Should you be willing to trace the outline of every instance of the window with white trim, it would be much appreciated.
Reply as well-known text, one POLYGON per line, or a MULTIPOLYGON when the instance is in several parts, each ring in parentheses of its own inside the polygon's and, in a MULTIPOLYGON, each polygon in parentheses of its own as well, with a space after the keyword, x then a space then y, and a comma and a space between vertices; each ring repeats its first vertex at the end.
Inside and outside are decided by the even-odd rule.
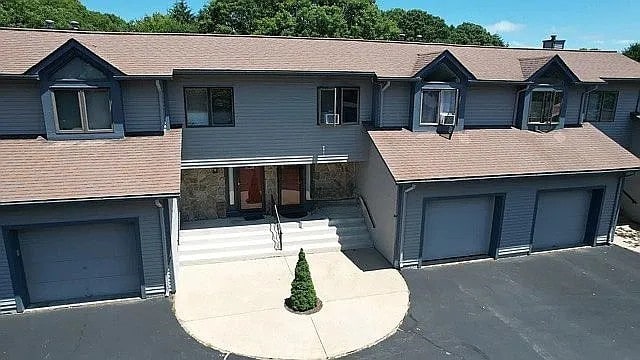
POLYGON ((112 117, 110 93, 108 89, 99 88, 95 89, 57 89, 53 90, 53 96, 54 114, 57 132, 62 133, 80 133, 103 132, 113 132, 113 122, 112 117))
POLYGON ((591 122, 610 122, 614 121, 618 96, 618 91, 595 91, 588 94, 586 113, 584 121, 591 122))
POLYGON ((455 125, 457 113, 458 93, 458 89, 426 89, 422 91, 421 104, 420 125, 455 125))
POLYGON ((318 125, 331 125, 335 126, 345 124, 359 124, 359 88, 345 87, 336 87, 332 88, 318 88, 318 125))
POLYGON ((531 97, 528 118, 528 124, 557 124, 560 118, 563 101, 563 91, 555 89, 537 89, 531 92, 531 97))

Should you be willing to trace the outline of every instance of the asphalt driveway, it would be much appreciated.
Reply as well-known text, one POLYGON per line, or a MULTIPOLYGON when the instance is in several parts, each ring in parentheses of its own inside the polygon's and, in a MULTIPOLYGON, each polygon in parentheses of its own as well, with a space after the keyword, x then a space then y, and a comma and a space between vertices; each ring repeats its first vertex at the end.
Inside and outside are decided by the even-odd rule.
MULTIPOLYGON (((522 359, 565 359, 637 359, 640 349, 640 254, 614 246, 571 250, 506 259, 402 270, 410 289, 411 310, 395 335, 373 347, 347 357, 351 359, 468 359, 522 359)), ((187 335, 174 318, 169 299, 153 299, 79 308, 36 312, 14 316, 0 316, 0 359, 224 359, 231 360, 240 358, 205 348, 187 335)))
POLYGON ((410 311, 399 331, 392 338, 350 357, 352 359, 520 359, 565 360, 638 359, 640 352, 640 254, 614 246, 568 250, 507 259, 403 270, 403 274, 410 288, 410 311))

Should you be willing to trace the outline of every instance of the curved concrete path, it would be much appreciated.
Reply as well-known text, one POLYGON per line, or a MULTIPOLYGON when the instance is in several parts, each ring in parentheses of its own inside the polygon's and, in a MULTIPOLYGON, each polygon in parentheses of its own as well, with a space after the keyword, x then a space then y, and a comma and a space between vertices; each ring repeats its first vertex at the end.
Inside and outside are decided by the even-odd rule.
POLYGON ((284 299, 289 296, 290 288, 297 257, 282 257, 225 263, 188 266, 181 268, 179 287, 175 299, 175 313, 180 323, 189 334, 204 344, 222 351, 259 358, 300 359, 322 359, 336 357, 368 347, 394 333, 408 310, 409 301, 407 285, 398 271, 393 269, 373 248, 340 252, 306 254, 318 296, 323 302, 322 311, 312 315, 299 315, 291 313, 283 307, 284 299))

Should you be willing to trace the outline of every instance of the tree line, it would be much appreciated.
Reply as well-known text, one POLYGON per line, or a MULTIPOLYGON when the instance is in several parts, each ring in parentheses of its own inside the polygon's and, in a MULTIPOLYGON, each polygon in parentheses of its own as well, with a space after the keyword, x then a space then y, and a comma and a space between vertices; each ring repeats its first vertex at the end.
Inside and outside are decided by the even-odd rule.
POLYGON ((409 10, 401 9, 381 10, 374 0, 212 0, 195 12, 184 0, 179 0, 165 13, 157 12, 129 22, 116 15, 89 10, 78 0, 1 0, 0 5, 0 26, 38 28, 44 27, 44 20, 53 20, 55 29, 69 29, 69 21, 78 21, 82 30, 109 31, 203 33, 248 34, 294 36, 331 37, 416 41, 503 46, 507 45, 499 35, 490 33, 482 26, 468 22, 456 26, 447 24, 444 20, 425 11, 416 9, 409 10))

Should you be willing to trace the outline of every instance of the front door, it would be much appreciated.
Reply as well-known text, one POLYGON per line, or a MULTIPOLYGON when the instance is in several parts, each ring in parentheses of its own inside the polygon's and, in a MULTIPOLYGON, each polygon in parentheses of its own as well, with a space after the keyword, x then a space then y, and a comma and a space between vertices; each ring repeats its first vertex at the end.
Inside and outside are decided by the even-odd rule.
POLYGON ((303 176, 304 166, 280 166, 279 181, 279 194, 280 204, 284 210, 297 210, 302 203, 304 191, 303 182, 303 176))
POLYGON ((243 167, 237 169, 237 191, 239 199, 239 207, 241 211, 262 211, 264 208, 264 167, 243 167))

